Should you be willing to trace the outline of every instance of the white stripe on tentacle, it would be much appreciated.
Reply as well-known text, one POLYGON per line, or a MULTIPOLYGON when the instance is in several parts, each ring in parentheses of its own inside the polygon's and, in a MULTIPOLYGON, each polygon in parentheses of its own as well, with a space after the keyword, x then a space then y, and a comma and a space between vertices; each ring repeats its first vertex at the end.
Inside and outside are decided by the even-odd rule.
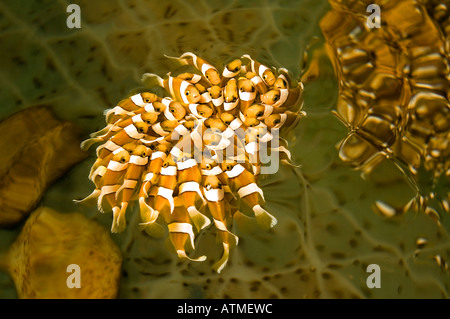
POLYGON ((289 90, 287 89, 279 89, 280 93, 280 97, 278 101, 271 106, 275 107, 278 107, 285 103, 286 100, 289 94, 289 90))
POLYGON ((181 194, 185 192, 196 192, 200 197, 205 204, 205 200, 202 193, 201 192, 199 183, 191 181, 190 182, 186 182, 181 184, 179 187, 179 194, 181 194))
POLYGON ((170 134, 170 133, 163 130, 161 126, 160 122, 157 123, 152 125, 152 128, 154 132, 161 136, 165 136, 169 134, 170 134))
POLYGON ((191 57, 193 61, 193 65, 198 68, 197 60, 197 56, 194 53, 190 52, 186 52, 182 54, 179 58, 180 59, 186 59, 187 56, 191 57))
POLYGON ((199 102, 203 104, 207 104, 208 103, 212 100, 211 96, 209 92, 203 92, 205 93, 201 94, 201 97, 199 102))
POLYGON ((215 107, 217 107, 221 106, 224 102, 223 96, 221 96, 218 98, 212 99, 212 102, 215 107))
POLYGON ((235 72, 230 71, 227 67, 225 67, 222 73, 222 76, 226 78, 230 78, 234 77, 239 74, 240 70, 239 70, 235 72))
POLYGON ((255 142, 250 142, 246 145, 245 146, 245 150, 248 154, 255 155, 259 150, 259 146, 258 142, 253 141, 255 142))
POLYGON ((107 122, 109 122, 109 118, 112 114, 117 115, 121 115, 134 116, 135 114, 134 112, 128 111, 119 106, 115 106, 114 108, 110 109, 106 109, 103 114, 106 118, 107 122))
POLYGON ((155 110, 153 104, 154 103, 150 103, 146 104, 144 108, 146 112, 155 112, 155 110))
POLYGON ((197 111, 197 107, 199 104, 197 103, 192 103, 191 105, 190 103, 188 107, 190 111, 196 118, 203 118, 200 114, 199 115, 197 111))
POLYGON ((190 168, 196 166, 198 164, 196 160, 194 159, 188 159, 188 160, 181 162, 176 162, 178 170, 182 170, 190 168))
POLYGON ((265 108, 264 109, 264 114, 260 117, 256 118, 259 120, 264 119, 272 114, 273 110, 273 106, 272 105, 262 104, 265 108))
POLYGON ((206 188, 203 189, 204 193, 204 194, 207 200, 211 202, 218 202, 224 199, 224 193, 223 189, 211 189, 207 190, 206 188))
POLYGON ((166 176, 176 176, 177 174, 177 167, 175 166, 169 166, 167 167, 162 167, 160 171, 160 174, 166 176))
POLYGON ((160 151, 155 151, 157 152, 153 152, 150 159, 152 161, 158 158, 161 158, 163 161, 166 157, 168 155, 164 152, 160 151))
POLYGON ((213 219, 215 225, 218 230, 226 232, 233 236, 235 240, 235 244, 237 245, 239 240, 239 238, 234 234, 229 231, 226 226, 222 221, 215 219, 213 219))
POLYGON ((146 165, 148 162, 148 157, 143 157, 135 155, 131 155, 130 158, 129 162, 130 164, 134 164, 140 166, 146 165))
POLYGON ((201 68, 202 75, 203 73, 206 78, 206 73, 209 69, 213 69, 216 70, 214 66, 210 65, 211 64, 204 63, 201 68))
POLYGON ((143 99, 141 95, 142 94, 136 94, 130 97, 130 98, 135 105, 140 107, 144 107, 146 104, 143 100, 143 99))
POLYGON ((159 187, 158 188, 157 195, 158 195, 168 200, 170 204, 171 213, 173 212, 175 205, 174 206, 173 190, 161 186, 159 187))
POLYGON ((185 92, 186 92, 189 85, 193 85, 192 84, 188 82, 183 80, 180 85, 180 91, 181 97, 184 103, 187 105, 189 104, 189 101, 186 96, 185 92))
POLYGON ((256 92, 243 92, 239 91, 239 96, 240 100, 245 101, 253 101, 256 97, 256 92))
POLYGON ((128 163, 120 163, 116 161, 111 160, 108 164, 107 169, 112 171, 116 171, 117 172, 125 170, 128 166, 128 163))
POLYGON ((138 132, 137 129, 134 124, 130 124, 124 128, 124 130, 130 138, 136 139, 138 140, 144 137, 145 135, 138 132))
POLYGON ((166 97, 162 99, 161 103, 162 103, 166 106, 164 110, 164 116, 169 120, 176 120, 176 119, 172 113, 170 111, 169 107, 173 100, 167 97, 166 97))
POLYGON ((262 189, 255 183, 251 183, 247 185, 242 187, 238 190, 238 194, 240 198, 242 198, 251 194, 255 193, 259 193, 264 201, 264 195, 262 189))
POLYGON ((239 99, 235 99, 237 100, 233 102, 225 102, 223 103, 224 107, 225 112, 226 111, 229 111, 233 109, 238 105, 239 101, 239 99))
MULTIPOLYGON (((235 134, 233 128, 229 127, 226 128, 228 129, 226 129, 221 133, 222 137, 227 138, 225 139, 229 139, 235 134)), ((231 127, 231 122, 230 125, 231 127)))
POLYGON ((238 129, 242 124, 243 122, 239 119, 237 118, 233 120, 229 125, 229 127, 231 127, 234 131, 238 129))
POLYGON ((240 175, 245 169, 241 164, 237 164, 229 171, 224 172, 227 174, 228 178, 234 178, 240 175))
POLYGON ((218 166, 216 166, 209 170, 203 169, 201 171, 203 176, 216 176, 222 173, 223 172, 221 168, 218 166))
POLYGON ((139 115, 136 115, 132 117, 132 121, 133 123, 144 122, 141 116, 141 114, 137 114, 139 115))

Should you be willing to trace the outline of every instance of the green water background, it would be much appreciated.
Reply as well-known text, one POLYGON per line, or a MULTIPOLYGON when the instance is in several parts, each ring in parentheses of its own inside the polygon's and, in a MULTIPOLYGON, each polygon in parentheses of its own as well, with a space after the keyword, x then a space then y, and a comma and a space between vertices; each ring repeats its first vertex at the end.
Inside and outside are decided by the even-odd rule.
MULTIPOLYGON (((289 69, 296 79, 300 77, 303 67, 305 49, 310 45, 309 56, 324 43, 318 23, 331 6, 325 1, 84 1, 70 1, 80 5, 82 18, 81 29, 67 29, 67 1, 32 1, 0 1, 0 119, 34 105, 50 105, 60 118, 78 124, 84 137, 104 126, 103 110, 112 107, 122 98, 141 86, 140 77, 143 72, 153 72, 162 76, 173 68, 173 63, 164 58, 164 54, 175 56, 188 50, 219 64, 246 53, 265 63, 289 69)), ((376 199, 406 202, 413 194, 402 176, 387 165, 381 167, 367 180, 363 180, 358 172, 342 164, 337 157, 336 145, 346 134, 346 129, 330 112, 334 107, 338 95, 337 83, 330 61, 322 57, 319 78, 305 86, 305 110, 308 115, 287 137, 294 160, 302 168, 281 167, 279 174, 262 180, 268 208, 280 221, 278 235, 242 234, 246 244, 238 247, 239 252, 222 277, 245 277, 249 267, 267 267, 271 274, 289 275, 292 269, 314 269, 322 297, 347 297, 342 291, 369 298, 448 297, 450 280, 448 275, 437 266, 431 256, 438 253, 450 260, 450 247, 448 239, 448 218, 444 219, 442 229, 425 216, 411 212, 392 220, 375 215, 371 207, 376 199), (375 290, 367 288, 365 267, 372 263, 380 264, 383 271, 383 288, 375 290), (427 237, 431 243, 420 258, 413 257, 416 238, 420 236, 427 237), (331 273, 338 279, 328 285, 323 273, 331 273)), ((132 241, 135 248, 127 250, 123 267, 128 276, 121 280, 120 297, 126 298, 187 296, 200 298, 210 296, 199 288, 204 280, 196 275, 175 275, 160 279, 145 278, 135 261, 145 248, 163 254, 160 243, 137 235, 136 218, 130 217, 131 221, 125 233, 112 236, 124 252, 132 241), (173 292, 165 291, 162 287, 169 282, 173 292), (180 285, 187 280, 191 288, 180 285)), ((87 177, 95 152, 91 151, 88 159, 72 169, 47 190, 41 203, 62 212, 80 212, 110 227, 111 216, 99 214, 95 208, 76 206, 71 200, 88 194, 94 189, 87 177)), ((13 283, 7 274, 0 272, 0 297, 11 298, 16 296, 13 283)), ((0 230, 0 250, 6 251, 20 231, 20 225, 12 230, 0 230)), ((303 297, 301 288, 293 285, 290 296, 303 297)), ((208 278, 217 279, 218 275, 210 274, 208 278)), ((255 277, 263 277, 256 269, 255 277)), ((178 271, 174 261, 173 274, 178 271)))

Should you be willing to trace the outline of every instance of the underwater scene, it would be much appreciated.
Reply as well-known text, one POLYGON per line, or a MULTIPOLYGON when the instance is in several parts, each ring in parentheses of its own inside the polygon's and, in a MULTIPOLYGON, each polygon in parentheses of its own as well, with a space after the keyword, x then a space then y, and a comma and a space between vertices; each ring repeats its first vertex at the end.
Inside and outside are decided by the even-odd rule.
POLYGON ((208 1, 102 0, 18 1, 0 0, 0 299, 345 299, 449 299, 450 292, 450 1, 436 0, 240 0, 208 1))

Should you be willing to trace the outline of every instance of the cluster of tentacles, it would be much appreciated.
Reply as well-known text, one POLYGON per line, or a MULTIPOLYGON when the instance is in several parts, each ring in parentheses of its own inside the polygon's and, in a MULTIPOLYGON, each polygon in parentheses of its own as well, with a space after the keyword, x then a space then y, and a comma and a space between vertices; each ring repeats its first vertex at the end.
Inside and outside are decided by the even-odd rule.
POLYGON ((224 249, 223 257, 213 266, 219 273, 226 264, 231 248, 237 244, 239 238, 229 231, 234 215, 242 214, 255 219, 265 230, 273 227, 278 221, 262 207, 264 199, 263 192, 257 182, 258 174, 276 173, 279 161, 291 161, 286 140, 279 137, 280 128, 292 128, 305 113, 301 111, 303 84, 292 80, 287 70, 270 68, 245 55, 226 64, 221 72, 210 63, 192 53, 188 52, 175 59, 188 70, 175 76, 169 72, 164 79, 154 74, 144 74, 143 82, 163 87, 169 95, 164 98, 149 92, 139 93, 119 102, 117 106, 105 111, 107 126, 82 143, 81 147, 85 150, 95 143, 103 142, 97 149, 97 159, 92 167, 89 177, 96 186, 94 192, 82 201, 94 200, 101 212, 112 211, 113 215, 112 232, 122 232, 126 226, 126 211, 131 201, 138 200, 142 227, 150 236, 161 237, 167 233, 179 257, 199 261, 206 260, 205 255, 194 259, 185 252, 194 249, 194 238, 199 232, 210 225, 212 220, 224 249))

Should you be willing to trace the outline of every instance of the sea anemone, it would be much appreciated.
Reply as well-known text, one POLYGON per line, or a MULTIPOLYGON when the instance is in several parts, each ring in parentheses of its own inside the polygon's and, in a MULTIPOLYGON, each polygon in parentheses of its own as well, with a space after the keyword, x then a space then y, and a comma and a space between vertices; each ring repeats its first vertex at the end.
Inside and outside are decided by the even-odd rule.
POLYGON ((82 143, 81 148, 86 151, 94 143, 103 142, 97 149, 97 158, 88 177, 95 185, 95 191, 80 202, 95 201, 100 212, 113 212, 112 232, 122 232, 126 227, 125 215, 130 201, 138 200, 141 219, 140 226, 152 237, 162 237, 168 233, 178 257, 195 261, 203 261, 207 256, 189 257, 186 251, 193 250, 196 235, 210 225, 214 226, 224 249, 222 257, 213 267, 219 273, 228 261, 230 249, 238 244, 238 237, 230 231, 233 220, 238 214, 248 214, 264 229, 269 229, 277 224, 277 219, 264 209, 264 194, 258 183, 258 175, 276 173, 279 162, 292 163, 286 140, 280 138, 280 130, 294 127, 305 113, 301 110, 303 103, 303 84, 292 80, 288 70, 270 68, 246 55, 225 64, 221 72, 215 66, 190 51, 174 59, 182 65, 186 65, 185 72, 174 75, 170 72, 163 78, 157 75, 148 73, 143 75, 143 83, 152 83, 165 89, 167 96, 163 97, 151 92, 141 92, 121 101, 113 108, 105 111, 107 126, 82 143))

